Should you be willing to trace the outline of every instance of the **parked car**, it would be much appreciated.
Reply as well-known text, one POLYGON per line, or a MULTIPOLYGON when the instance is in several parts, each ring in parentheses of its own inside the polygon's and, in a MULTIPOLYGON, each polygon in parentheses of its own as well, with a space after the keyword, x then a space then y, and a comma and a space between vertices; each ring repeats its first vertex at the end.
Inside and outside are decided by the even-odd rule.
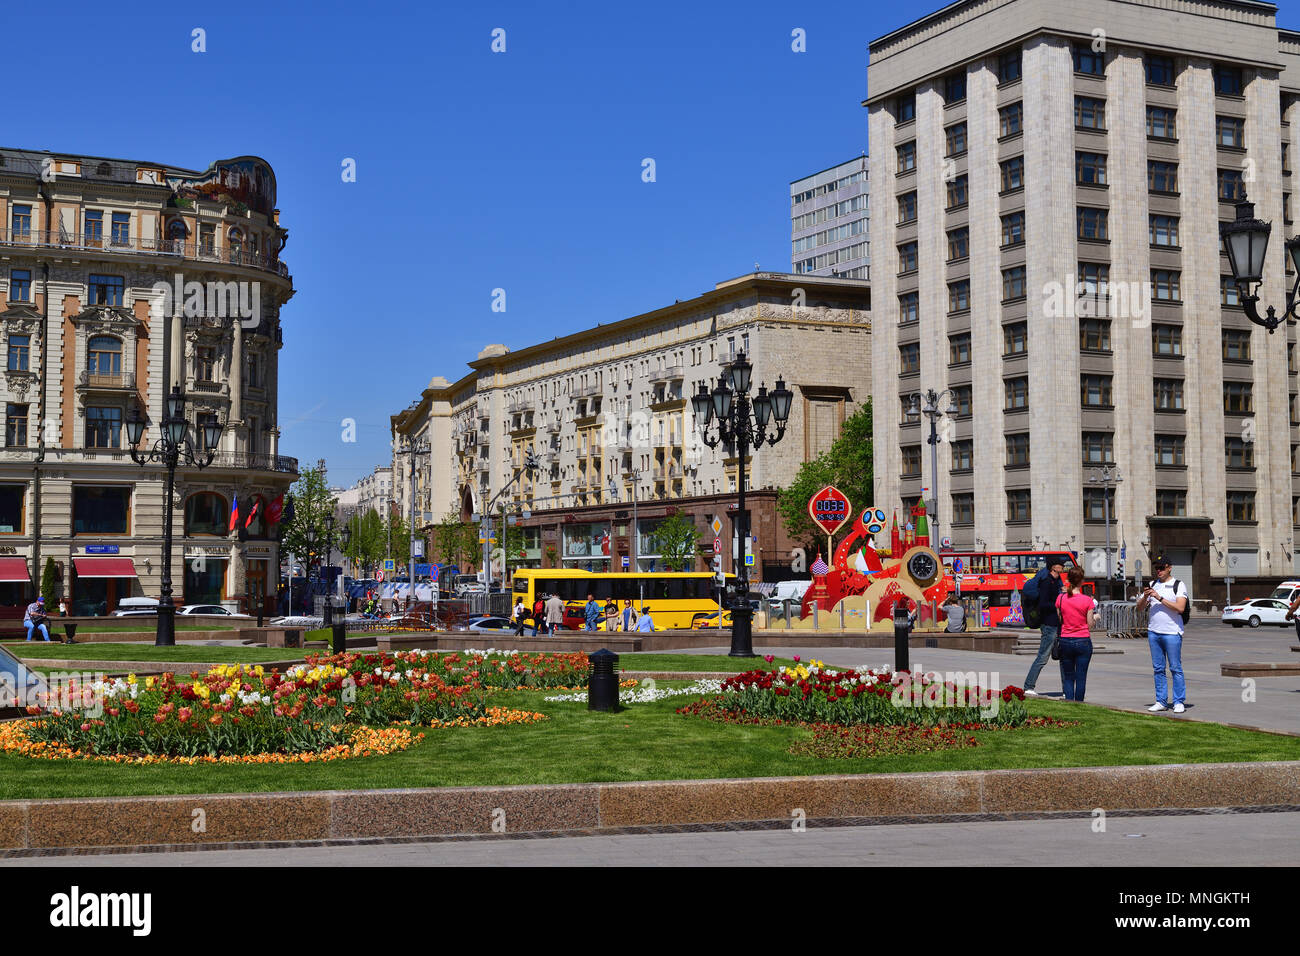
POLYGON ((251 615, 233 612, 223 606, 207 604, 185 605, 177 610, 177 615, 209 615, 245 619, 251 619, 251 615))
MULTIPOLYGON (((691 625, 691 630, 710 629, 717 629, 719 612, 713 612, 699 612, 693 615, 691 625)), ((732 624, 732 611, 725 611, 723 617, 723 626, 729 628, 732 624)))
POLYGON ((457 626, 455 630, 477 633, 495 633, 514 632, 515 624, 507 618, 494 616, 480 616, 471 618, 464 623, 457 626))
POLYGON ((111 616, 118 617, 143 616, 156 617, 158 612, 158 603, 157 599, 145 597, 129 597, 121 600, 111 616))
POLYGON ((1262 624, 1289 627, 1294 623, 1285 619, 1288 603, 1271 598, 1235 602, 1223 609, 1222 621, 1236 627, 1247 625, 1253 628, 1258 627, 1262 624))

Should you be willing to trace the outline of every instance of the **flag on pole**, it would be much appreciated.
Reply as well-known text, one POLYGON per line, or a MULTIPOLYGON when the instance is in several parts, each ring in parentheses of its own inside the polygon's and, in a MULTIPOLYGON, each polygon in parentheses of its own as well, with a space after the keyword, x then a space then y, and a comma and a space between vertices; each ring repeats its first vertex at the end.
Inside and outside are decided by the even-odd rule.
POLYGON ((267 519, 269 524, 273 525, 279 523, 283 514, 284 498, 284 494, 282 493, 270 503, 267 509, 267 519))
POLYGON ((262 500, 260 496, 255 496, 244 523, 245 528, 249 527, 260 512, 262 500))
POLYGON ((232 501, 229 526, 228 531, 233 532, 237 526, 239 511, 237 495, 232 496, 232 501))

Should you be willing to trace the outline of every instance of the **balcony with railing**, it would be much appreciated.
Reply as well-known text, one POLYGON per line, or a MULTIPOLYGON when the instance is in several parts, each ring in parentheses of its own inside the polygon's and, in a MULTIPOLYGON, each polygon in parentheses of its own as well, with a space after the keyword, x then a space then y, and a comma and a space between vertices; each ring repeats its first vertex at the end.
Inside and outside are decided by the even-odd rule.
POLYGON ((185 240, 79 234, 72 231, 52 231, 0 228, 0 247, 12 249, 25 247, 51 249, 92 254, 117 254, 214 263, 253 268, 272 273, 286 279, 290 278, 288 267, 276 254, 251 251, 241 246, 218 248, 211 244, 185 240))
POLYGON ((135 378, 134 373, 92 373, 86 370, 82 370, 77 379, 76 389, 82 391, 103 390, 107 391, 126 390, 135 390, 135 378))
POLYGON ((685 399, 679 386, 666 385, 656 388, 651 397, 651 405, 654 410, 664 410, 674 408, 680 408, 685 406, 685 399))
MULTIPOLYGON (((269 472, 293 475, 299 475, 299 463, 297 458, 269 454, 217 452, 209 468, 269 472)), ((45 461, 69 463, 82 462, 131 462, 130 451, 123 434, 120 447, 88 447, 66 448, 47 446, 45 450, 45 461)), ((35 451, 33 447, 0 449, 0 461, 30 460, 35 451)), ((147 439, 142 445, 150 445, 152 440, 147 439)))
POLYGON ((668 382, 682 380, 684 377, 684 367, 680 364, 673 364, 651 373, 649 379, 651 383, 655 383, 668 382))

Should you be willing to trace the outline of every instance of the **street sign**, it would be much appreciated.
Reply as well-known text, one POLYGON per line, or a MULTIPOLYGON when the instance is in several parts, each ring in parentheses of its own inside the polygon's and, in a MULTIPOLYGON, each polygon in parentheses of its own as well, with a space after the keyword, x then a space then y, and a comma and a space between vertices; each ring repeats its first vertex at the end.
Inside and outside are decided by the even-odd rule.
POLYGON ((625 555, 621 559, 621 564, 623 568, 628 568, 630 565, 630 561, 629 557, 625 555))
POLYGON ((751 554, 746 554, 745 559, 745 566, 749 567, 753 567, 755 563, 754 556, 751 552, 751 554))
POLYGON ((396 565, 394 559, 389 558, 384 560, 383 565, 383 569, 385 572, 392 573, 395 571, 396 565))
POLYGON ((849 520, 852 510, 851 504, 845 495, 833 486, 827 485, 809 499, 808 510, 810 517, 824 534, 832 535, 849 520))
POLYGON ((414 556, 417 558, 424 558, 424 542, 420 539, 416 539, 415 544, 415 551, 414 556))
POLYGON ((417 577, 425 577, 430 576, 431 570, 431 565, 426 563, 415 563, 415 573, 417 577))
POLYGON ((384 582, 385 576, 385 572, 382 570, 376 572, 376 581, 380 583, 384 582))
POLYGON ((720 537, 715 537, 713 541, 713 550, 715 554, 721 554, 722 550, 722 543, 720 537))
POLYGON ((715 516, 710 526, 714 533, 715 537, 719 536, 723 527, 723 523, 719 518, 715 516))
POLYGON ((941 549, 946 550, 952 550, 952 538, 946 536, 941 539, 941 549))

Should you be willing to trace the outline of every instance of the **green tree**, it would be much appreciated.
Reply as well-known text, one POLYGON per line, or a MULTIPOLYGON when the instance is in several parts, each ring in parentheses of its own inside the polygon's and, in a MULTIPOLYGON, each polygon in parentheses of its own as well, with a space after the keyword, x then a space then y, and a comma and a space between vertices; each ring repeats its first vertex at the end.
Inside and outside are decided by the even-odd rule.
POLYGON ((451 511, 440 522, 434 526, 435 540, 434 552, 439 562, 444 565, 455 565, 459 567, 477 567, 481 559, 481 549, 478 542, 479 532, 477 524, 461 520, 459 511, 451 511))
POLYGON ((344 552, 353 564, 371 574, 378 569, 380 561, 385 557, 386 547, 386 529, 377 511, 373 508, 362 514, 353 514, 347 523, 351 533, 348 545, 344 552))
MULTIPOLYGON (((323 558, 326 542, 326 517, 336 513, 337 502, 327 487, 325 461, 320 459, 315 467, 306 468, 290 489, 294 505, 293 518, 284 527, 283 549, 302 561, 303 569, 310 570, 310 564, 323 558)), ((341 528, 335 528, 335 544, 340 543, 339 533, 341 528)))
POLYGON ((57 601, 57 571, 53 557, 47 557, 42 574, 40 592, 45 601, 47 608, 53 609, 57 601))
POLYGON ((869 398, 856 412, 845 420, 839 436, 829 449, 817 458, 803 463, 793 482, 779 494, 778 511, 788 534, 796 540, 808 543, 810 552, 824 547, 825 535, 814 524, 808 514, 808 502, 815 493, 828 484, 833 484, 847 496, 853 507, 855 516, 874 503, 873 476, 873 413, 869 398))
POLYGON ((699 532, 693 520, 685 514, 680 512, 665 519, 656 525, 650 536, 652 553, 657 552, 665 569, 689 571, 694 569, 699 532))

